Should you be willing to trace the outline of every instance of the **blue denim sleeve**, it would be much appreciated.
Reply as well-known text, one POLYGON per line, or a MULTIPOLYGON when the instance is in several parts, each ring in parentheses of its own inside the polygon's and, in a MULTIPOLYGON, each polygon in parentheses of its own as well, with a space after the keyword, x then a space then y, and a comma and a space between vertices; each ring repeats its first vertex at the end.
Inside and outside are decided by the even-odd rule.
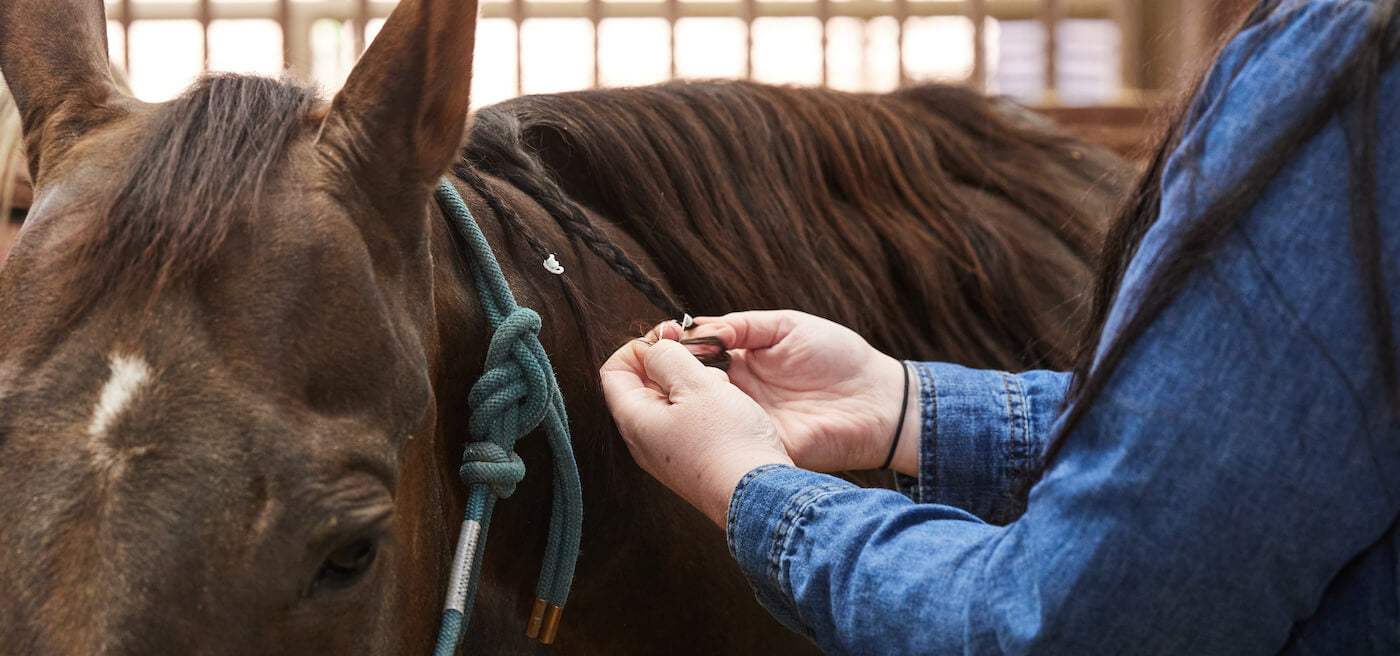
MULTIPOLYGON (((893 491, 861 489, 831 477, 780 466, 754 469, 735 490, 729 510, 729 548, 767 609, 830 654, 1097 654, 1400 653, 1395 538, 1400 515, 1400 425, 1390 407, 1349 232, 1349 148, 1340 121, 1321 130, 1288 162, 1242 222, 1137 341, 1030 495, 1024 515, 1001 527, 947 504, 917 503, 893 491)), ((1233 42, 1222 59, 1240 73, 1200 107, 1206 119, 1183 138, 1183 149, 1207 140, 1190 185, 1174 157, 1163 180, 1162 214, 1130 266, 1105 332, 1113 335, 1159 252, 1211 194, 1231 193, 1231 180, 1260 156, 1271 135, 1324 93, 1316 80, 1329 79, 1355 45, 1374 5, 1358 0, 1284 2, 1291 9, 1233 42)), ((1382 262, 1400 262, 1400 185, 1381 185, 1382 262)), ((1380 181, 1400 179, 1400 132, 1382 129, 1377 147, 1380 181)), ((1400 125, 1400 77, 1392 68, 1382 84, 1380 125, 1400 125)), ((958 376, 948 386, 970 385, 969 398, 985 398, 991 374, 958 376)), ((1390 306, 1400 308, 1400 267, 1388 266, 1385 274, 1390 306)), ((999 485, 1015 477, 975 466, 960 473, 999 485)), ((948 489, 923 494, 973 497, 936 466, 948 489)), ((975 425, 1006 434, 1006 424, 982 418, 975 425)), ((975 426, 968 442, 999 443, 975 426)), ((975 413, 997 406, 978 402, 975 413)))
MULTIPOLYGON (((730 502, 727 531, 730 550, 751 582, 761 605, 789 629, 813 638, 826 653, 920 653, 919 641, 910 629, 919 622, 908 610, 917 604, 919 618, 934 610, 923 606, 938 599, 939 580, 928 576, 892 575, 906 564, 869 553, 859 558, 841 558, 842 546, 869 539, 905 543, 906 530, 928 521, 953 520, 989 535, 997 530, 964 511, 948 506, 915 503, 901 494, 887 490, 862 488, 836 477, 780 465, 755 468, 741 480, 730 502), (803 606, 812 592, 835 599, 845 596, 842 617, 822 616, 803 606), (853 652, 839 646, 861 640, 869 631, 880 634, 879 639, 853 652), (811 549, 828 540, 837 550, 822 552, 819 564, 811 549), (888 631, 892 622, 912 625, 900 631, 888 631), (888 614, 883 622, 874 622, 868 614, 888 614), (843 589, 817 592, 821 586, 835 584, 843 589), (843 581, 851 575, 859 581, 843 581)), ((939 545, 932 541, 917 548, 935 552, 939 545)), ((916 564, 911 571, 922 572, 924 567, 916 564)), ((968 536, 954 536, 959 541, 969 541, 968 536)))
POLYGON ((991 523, 1005 524, 1025 510, 1021 499, 1034 474, 1040 470, 1046 443, 1060 411, 1069 380, 1067 372, 1033 371, 1016 374, 999 371, 970 369, 955 364, 908 362, 917 376, 920 393, 920 420, 919 471, 909 494, 916 502, 944 504, 961 508, 991 523))

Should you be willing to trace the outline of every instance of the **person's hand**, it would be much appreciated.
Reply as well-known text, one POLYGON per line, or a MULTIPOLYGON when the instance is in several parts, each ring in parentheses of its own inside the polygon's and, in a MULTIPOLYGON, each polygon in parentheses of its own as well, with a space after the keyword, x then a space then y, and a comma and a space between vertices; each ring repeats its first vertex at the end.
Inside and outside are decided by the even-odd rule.
MULTIPOLYGON (((622 346, 601 368, 600 375, 607 404, 634 459, 649 473, 723 527, 731 495, 741 478, 753 468, 767 464, 792 464, 777 436, 773 422, 759 405, 729 382, 724 371, 703 366, 685 346, 668 338, 653 342, 639 339, 622 346)), ((657 331, 678 335, 679 326, 663 324, 657 331)))
POLYGON ((891 469, 910 474, 917 472, 918 418, 917 386, 911 378, 907 405, 904 401, 904 363, 878 351, 855 332, 836 323, 804 313, 786 310, 741 312, 719 317, 701 317, 686 337, 717 336, 733 350, 729 379, 772 417, 785 448, 798 466, 819 471, 874 469, 885 463, 903 405, 906 416, 891 469))

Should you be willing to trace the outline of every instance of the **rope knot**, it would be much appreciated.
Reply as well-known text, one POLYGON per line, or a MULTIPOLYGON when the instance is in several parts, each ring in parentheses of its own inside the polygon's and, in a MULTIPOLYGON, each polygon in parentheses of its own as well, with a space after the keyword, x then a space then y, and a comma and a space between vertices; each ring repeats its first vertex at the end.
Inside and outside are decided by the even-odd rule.
POLYGON ((528 308, 517 307, 499 322, 489 344, 484 372, 471 389, 468 400, 472 413, 470 423, 471 433, 476 441, 492 441, 510 446, 541 423, 548 411, 554 390, 548 359, 538 341, 541 319, 536 312, 528 308))
POLYGON ((493 442, 471 442, 466 445, 459 473, 463 481, 468 485, 481 484, 489 486, 495 496, 500 499, 508 498, 513 494, 518 483, 525 477, 526 469, 522 459, 515 453, 507 450, 493 442))

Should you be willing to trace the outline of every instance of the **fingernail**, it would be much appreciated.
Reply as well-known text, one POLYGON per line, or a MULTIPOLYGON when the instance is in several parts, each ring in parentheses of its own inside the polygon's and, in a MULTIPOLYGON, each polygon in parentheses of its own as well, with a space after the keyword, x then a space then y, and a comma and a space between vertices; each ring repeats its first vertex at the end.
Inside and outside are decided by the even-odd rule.
POLYGON ((668 334, 668 328, 673 325, 678 325, 674 320, 663 322, 657 325, 654 331, 658 338, 658 340, 665 339, 669 339, 668 334))

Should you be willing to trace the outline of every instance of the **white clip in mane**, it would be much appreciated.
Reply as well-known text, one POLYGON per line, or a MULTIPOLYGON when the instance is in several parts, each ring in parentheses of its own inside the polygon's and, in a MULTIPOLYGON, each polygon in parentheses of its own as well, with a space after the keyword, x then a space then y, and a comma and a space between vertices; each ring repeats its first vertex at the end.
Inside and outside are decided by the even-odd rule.
POLYGON ((543 263, 543 267, 551 274, 560 275, 564 272, 564 268, 558 261, 555 254, 550 253, 543 263))
POLYGON ((682 330, 686 330, 690 328, 694 325, 694 318, 690 315, 687 312, 679 322, 682 330))

